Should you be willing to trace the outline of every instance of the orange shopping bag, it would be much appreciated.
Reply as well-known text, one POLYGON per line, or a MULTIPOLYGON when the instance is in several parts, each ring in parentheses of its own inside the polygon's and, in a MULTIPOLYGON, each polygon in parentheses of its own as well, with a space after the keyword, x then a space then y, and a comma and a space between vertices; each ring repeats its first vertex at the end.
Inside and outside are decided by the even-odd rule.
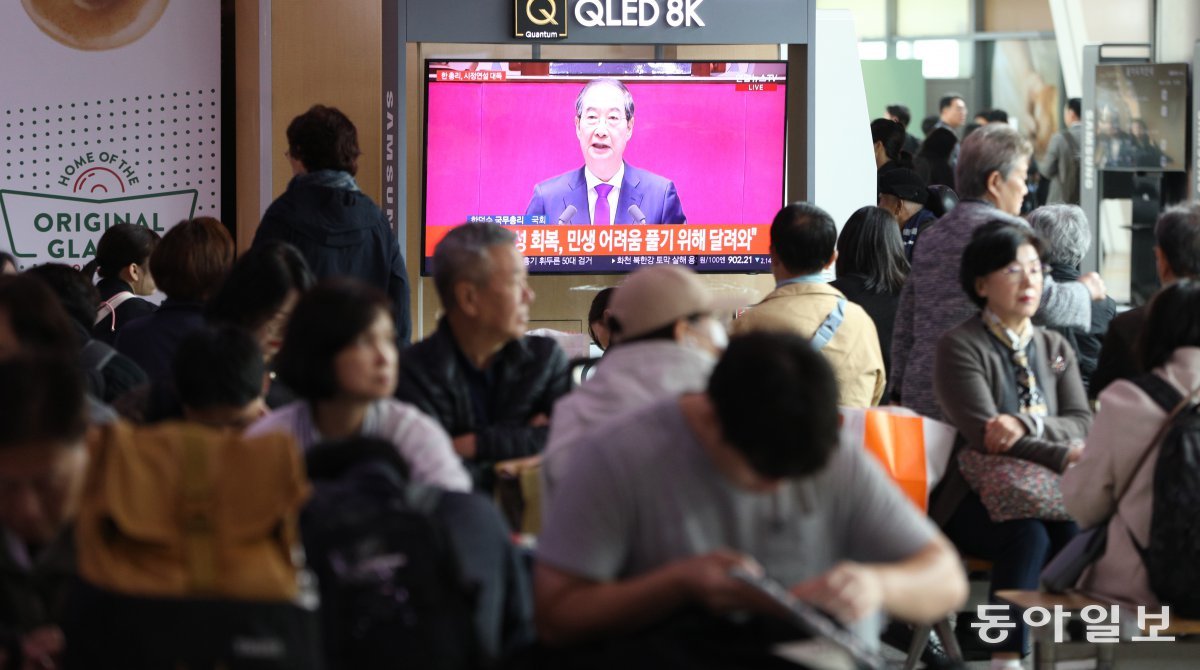
POLYGON ((915 414, 909 410, 897 407, 855 408, 841 407, 841 438, 844 444, 866 449, 876 457, 885 470, 914 504, 923 511, 927 511, 929 493, 944 475, 956 434, 955 429, 947 424, 915 414))

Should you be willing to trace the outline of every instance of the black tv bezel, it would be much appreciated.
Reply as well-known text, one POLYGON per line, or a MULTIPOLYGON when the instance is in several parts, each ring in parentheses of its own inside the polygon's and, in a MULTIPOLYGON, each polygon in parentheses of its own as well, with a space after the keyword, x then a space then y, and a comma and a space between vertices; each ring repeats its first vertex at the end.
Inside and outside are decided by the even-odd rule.
MULTIPOLYGON (((432 277, 425 253, 427 229, 429 146, 429 87, 432 82, 430 75, 430 63, 461 62, 500 63, 591 63, 602 64, 703 63, 753 64, 762 63, 780 64, 784 66, 784 85, 789 88, 793 85, 790 68, 786 59, 682 59, 660 60, 632 59, 609 59, 605 60, 565 58, 561 59, 499 59, 477 60, 464 57, 444 56, 423 58, 422 69, 423 87, 421 189, 420 277, 432 277)), ((784 168, 782 172, 780 208, 787 200, 787 159, 789 140, 789 96, 785 95, 784 108, 784 120, 781 164, 784 168)), ((533 276, 548 277, 623 275, 632 272, 634 268, 627 270, 570 271, 538 271, 527 266, 528 273, 533 276)), ((766 274, 770 270, 706 269, 688 264, 688 268, 700 274, 725 275, 766 274)), ((614 78, 626 81, 636 77, 619 76, 614 78)))
MULTIPOLYGON (((1130 173, 1185 173, 1189 172, 1188 163, 1190 146, 1189 137, 1192 114, 1197 110, 1186 110, 1184 117, 1184 155, 1182 159, 1183 167, 1169 168, 1149 166, 1121 166, 1107 167, 1099 165, 1092 166, 1099 172, 1130 173)), ((1190 105, 1193 93, 1191 64, 1186 62, 1103 62, 1096 65, 1097 71, 1101 68, 1149 67, 1166 66, 1182 66, 1185 70, 1184 84, 1185 90, 1185 108, 1190 105)), ((1093 74, 1093 79, 1097 97, 1100 89, 1093 74)), ((1094 114, 1099 111, 1093 108, 1094 114)))

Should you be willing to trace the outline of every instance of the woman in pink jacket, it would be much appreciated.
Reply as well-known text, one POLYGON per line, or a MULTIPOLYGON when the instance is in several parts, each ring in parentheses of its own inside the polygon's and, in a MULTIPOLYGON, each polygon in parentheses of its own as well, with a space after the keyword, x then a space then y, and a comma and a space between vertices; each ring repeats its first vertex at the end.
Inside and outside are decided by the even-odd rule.
MULTIPOLYGON (((1077 464, 1065 473, 1061 486, 1066 507, 1082 528, 1109 520, 1106 553, 1082 575, 1077 587, 1089 595, 1127 605, 1157 608, 1159 603, 1150 587, 1147 571, 1133 540, 1143 547, 1148 546, 1154 490, 1153 483, 1158 446, 1151 443, 1168 413, 1136 383, 1118 379, 1099 396, 1100 405, 1086 442, 1087 446, 1077 464), (1146 449, 1152 449, 1139 470, 1138 463, 1146 449)), ((1184 396, 1200 388, 1200 281, 1184 279, 1162 290, 1154 299, 1142 332, 1141 361, 1144 368, 1168 383, 1184 396)))

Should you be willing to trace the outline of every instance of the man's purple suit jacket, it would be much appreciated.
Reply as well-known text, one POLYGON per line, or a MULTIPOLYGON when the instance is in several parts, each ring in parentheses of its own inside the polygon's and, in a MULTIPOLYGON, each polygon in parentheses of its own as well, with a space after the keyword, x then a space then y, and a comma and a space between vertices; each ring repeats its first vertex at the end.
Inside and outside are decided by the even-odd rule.
MULTIPOLYGON (((648 171, 636 168, 626 163, 615 215, 615 223, 619 225, 635 223, 629 211, 630 205, 637 205, 645 216, 647 224, 684 224, 686 220, 676 189, 672 181, 648 171)), ((555 223, 568 206, 573 205, 577 210, 569 223, 581 225, 590 223, 590 214, 584 168, 582 167, 546 180, 536 185, 525 216, 545 215, 550 223, 555 223)))

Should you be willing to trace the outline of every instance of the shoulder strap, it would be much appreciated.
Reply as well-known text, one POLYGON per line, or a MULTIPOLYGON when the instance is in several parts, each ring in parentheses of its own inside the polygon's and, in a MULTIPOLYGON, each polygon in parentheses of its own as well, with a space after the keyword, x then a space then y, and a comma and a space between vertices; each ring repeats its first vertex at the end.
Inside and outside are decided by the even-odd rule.
POLYGON ((811 340, 812 345, 818 350, 823 349, 832 339, 838 330, 843 321, 845 316, 846 298, 842 297, 838 301, 833 310, 819 327, 811 340))
POLYGON ((419 513, 427 515, 434 513, 443 492, 440 488, 410 482, 405 484, 404 493, 405 502, 410 509, 419 513))
POLYGON ((108 363, 117 353, 115 349, 106 343, 98 340, 92 339, 87 342, 82 349, 81 354, 81 358, 85 369, 99 371, 107 365, 108 363))
POLYGON ((129 291, 121 291, 116 294, 106 301, 101 302, 96 314, 93 326, 99 324, 107 316, 111 319, 110 330, 115 330, 116 318, 116 309, 124 302, 131 298, 135 297, 133 293, 129 291))
POLYGON ((1183 398, 1182 394, 1170 383, 1158 375, 1152 372, 1148 372, 1133 378, 1129 380, 1136 385, 1160 406, 1164 412, 1171 414, 1183 398))
MULTIPOLYGON (((1130 485, 1148 458, 1149 453, 1163 440, 1175 419, 1190 403, 1191 399, 1200 389, 1194 390, 1184 397, 1174 386, 1161 377, 1151 372, 1135 377, 1131 381, 1150 396, 1167 414, 1154 437, 1145 447, 1130 477, 1126 482, 1126 488, 1130 485)), ((1124 488, 1117 492, 1115 499, 1119 501, 1125 492, 1124 488)))

